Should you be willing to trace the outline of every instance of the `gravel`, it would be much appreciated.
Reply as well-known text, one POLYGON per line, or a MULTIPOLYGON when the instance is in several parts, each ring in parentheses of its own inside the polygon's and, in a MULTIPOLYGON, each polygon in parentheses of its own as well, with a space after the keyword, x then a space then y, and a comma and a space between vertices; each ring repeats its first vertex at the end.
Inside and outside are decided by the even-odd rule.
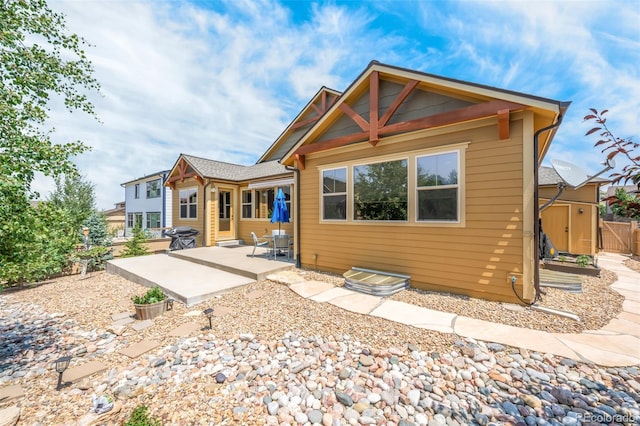
MULTIPOLYGON (((321 304, 301 298, 285 285, 266 280, 236 289, 207 302, 188 308, 179 303, 155 321, 153 327, 117 336, 108 331, 114 314, 132 311, 131 297, 145 293, 147 288, 119 277, 101 272, 84 277, 68 276, 0 293, 0 316, 18 321, 23 315, 25 327, 45 325, 50 337, 33 331, 43 339, 46 349, 4 355, 0 373, 0 386, 18 382, 25 391, 25 398, 20 402, 23 424, 67 424, 89 411, 91 395, 103 392, 115 394, 124 406, 117 419, 122 422, 138 404, 148 405, 153 413, 160 413, 167 424, 183 424, 187 419, 194 424, 259 424, 268 416, 270 400, 257 400, 256 389, 247 387, 247 382, 219 383, 237 378, 243 350, 258 350, 256 362, 275 362, 283 345, 287 347, 287 360, 290 370, 306 376, 306 387, 311 388, 317 379, 313 371, 306 366, 304 355, 292 341, 302 341, 312 351, 330 345, 340 360, 344 351, 357 360, 349 369, 371 363, 375 366, 397 353, 400 360, 415 357, 431 362, 439 362, 440 354, 449 354, 461 348, 461 342, 454 336, 406 326, 381 319, 349 312, 325 303, 321 304), (70 349, 76 351, 72 364, 95 358, 109 367, 105 379, 95 381, 91 378, 59 393, 53 392, 56 376, 49 364, 58 357, 67 354, 70 349), (182 359, 202 354, 205 358, 196 365, 206 369, 214 365, 206 362, 208 348, 217 350, 222 360, 224 351, 240 351, 231 369, 216 372, 214 380, 204 380, 196 366, 187 363, 193 370, 180 370, 191 379, 163 383, 164 378, 173 377, 176 360, 170 358, 183 351, 182 359), (192 339, 178 339, 168 334, 179 325, 192 322, 208 323, 203 316, 184 316, 191 311, 200 312, 210 306, 225 306, 231 310, 227 315, 214 319, 213 330, 203 329, 192 339), (132 360, 117 351, 144 338, 159 341, 160 352, 132 360), (264 296, 255 299, 245 296, 257 290, 264 291, 264 296), (207 412, 206 420, 193 420, 207 412), (229 419, 243 417, 241 423, 229 419), (9 377, 7 368, 16 370, 9 377), (261 359, 263 349, 267 358, 261 359)), ((618 312, 623 299, 607 288, 616 277, 604 270, 601 279, 587 278, 584 282, 584 294, 573 294, 549 289, 543 300, 545 306, 579 308, 583 323, 575 323, 559 317, 528 309, 518 312, 504 304, 408 289, 392 298, 467 316, 531 328, 572 332, 588 327, 599 328, 618 312)), ((308 280, 323 280, 341 286, 343 281, 339 276, 309 271, 297 271, 308 280)), ((279 396, 277 386, 286 386, 293 376, 281 376, 275 388, 267 380, 265 385, 272 397, 279 396)), ((369 411, 346 410, 344 417, 359 415, 360 423, 370 422, 369 411)), ((291 412, 292 418, 302 420, 303 415, 317 419, 321 413, 312 410, 304 413, 291 412)), ((518 351, 490 343, 483 351, 518 351)), ((30 344, 29 336, 13 336, 22 344, 30 344)), ((409 403, 415 395, 410 386, 405 386, 409 403)), ((378 393, 378 389, 368 387, 370 378, 364 377, 369 393, 378 393)), ((411 418, 420 420, 427 416, 415 411, 411 418)), ((296 398, 294 385, 285 396, 296 398)), ((633 371, 633 387, 638 383, 637 371, 633 371)), ((326 380, 351 380, 347 375, 326 380)), ((373 400, 378 401, 380 395, 372 395, 373 400)), ((0 333, 14 333, 11 328, 0 333)), ((425 411, 432 420, 434 413, 425 411)), ((546 360, 556 366, 557 360, 546 360)), ((278 409, 278 417, 286 415, 278 409)))

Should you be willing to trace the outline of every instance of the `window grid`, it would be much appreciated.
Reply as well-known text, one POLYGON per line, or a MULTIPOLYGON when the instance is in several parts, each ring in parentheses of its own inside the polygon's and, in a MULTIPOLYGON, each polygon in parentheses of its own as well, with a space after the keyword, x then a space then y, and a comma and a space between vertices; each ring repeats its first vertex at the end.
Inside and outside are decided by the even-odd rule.
POLYGON ((189 188, 187 189, 181 189, 179 193, 179 200, 180 210, 179 215, 180 219, 193 219, 197 218, 197 188, 189 188))

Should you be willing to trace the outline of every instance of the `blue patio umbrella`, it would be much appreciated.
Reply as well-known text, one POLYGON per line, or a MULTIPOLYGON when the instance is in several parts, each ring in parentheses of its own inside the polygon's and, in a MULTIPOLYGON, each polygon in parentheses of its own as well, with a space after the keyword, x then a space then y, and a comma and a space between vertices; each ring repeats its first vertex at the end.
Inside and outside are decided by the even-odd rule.
POLYGON ((279 230, 278 234, 280 234, 281 223, 290 223, 289 215, 286 203, 286 198, 284 193, 280 187, 274 201, 272 217, 270 222, 273 223, 278 222, 279 226, 278 230, 279 230))

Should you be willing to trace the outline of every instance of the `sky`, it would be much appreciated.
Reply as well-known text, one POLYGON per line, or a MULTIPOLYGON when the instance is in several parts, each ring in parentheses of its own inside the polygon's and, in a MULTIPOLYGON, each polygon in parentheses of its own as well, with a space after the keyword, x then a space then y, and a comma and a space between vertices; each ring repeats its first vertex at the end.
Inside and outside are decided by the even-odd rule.
MULTIPOLYGON (((640 1, 442 1, 380 0, 363 1, 223 0, 216 1, 50 0, 50 8, 65 15, 69 31, 84 37, 91 45, 85 48, 102 92, 89 94, 100 120, 52 104, 49 124, 56 129, 52 139, 59 142, 82 140, 93 149, 73 159, 84 178, 95 185, 97 208, 108 209, 125 198, 122 183, 172 167, 181 153, 240 164, 253 164, 322 86, 343 92, 372 61, 572 103, 543 164, 554 158, 574 162, 591 174, 600 170, 604 155, 594 145, 596 137, 584 135, 591 125, 582 119, 592 108, 609 110, 607 123, 618 137, 640 138, 640 1)), ((54 188, 53 180, 39 176, 31 187, 45 198, 54 188)))

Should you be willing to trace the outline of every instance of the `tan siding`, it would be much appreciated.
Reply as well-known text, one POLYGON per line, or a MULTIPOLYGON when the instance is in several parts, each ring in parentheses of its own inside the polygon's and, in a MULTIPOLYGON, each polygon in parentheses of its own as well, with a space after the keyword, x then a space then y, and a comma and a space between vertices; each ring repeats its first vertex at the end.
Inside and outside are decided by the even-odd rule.
POLYGON ((379 143, 375 148, 363 143, 361 150, 346 150, 342 154, 309 156, 305 170, 301 172, 301 261, 304 266, 342 273, 354 265, 409 274, 414 288, 443 290, 492 299, 517 301, 506 278, 512 273, 522 273, 523 246, 522 217, 522 123, 518 121, 511 124, 511 140, 496 141, 497 128, 493 125, 449 134, 390 144, 379 143), (397 153, 401 157, 403 152, 470 141, 466 154, 466 214, 464 227, 453 227, 424 224, 321 223, 319 219, 319 169, 338 163, 397 153))
MULTIPOLYGON (((576 190, 568 188, 564 190, 559 199, 561 200, 582 202, 591 203, 598 203, 599 199, 598 188, 598 184, 588 184, 576 190)), ((542 198, 551 198, 556 195, 558 191, 557 186, 541 186, 539 190, 540 196, 542 198)))
POLYGON ((203 246, 204 236, 204 210, 204 196, 203 187, 196 181, 192 178, 188 178, 183 182, 176 182, 175 189, 172 195, 172 201, 173 227, 184 226, 188 226, 197 229, 200 233, 197 238, 197 246, 203 246), (179 190, 181 189, 195 187, 198 189, 197 196, 197 219, 180 219, 179 204, 179 190))

